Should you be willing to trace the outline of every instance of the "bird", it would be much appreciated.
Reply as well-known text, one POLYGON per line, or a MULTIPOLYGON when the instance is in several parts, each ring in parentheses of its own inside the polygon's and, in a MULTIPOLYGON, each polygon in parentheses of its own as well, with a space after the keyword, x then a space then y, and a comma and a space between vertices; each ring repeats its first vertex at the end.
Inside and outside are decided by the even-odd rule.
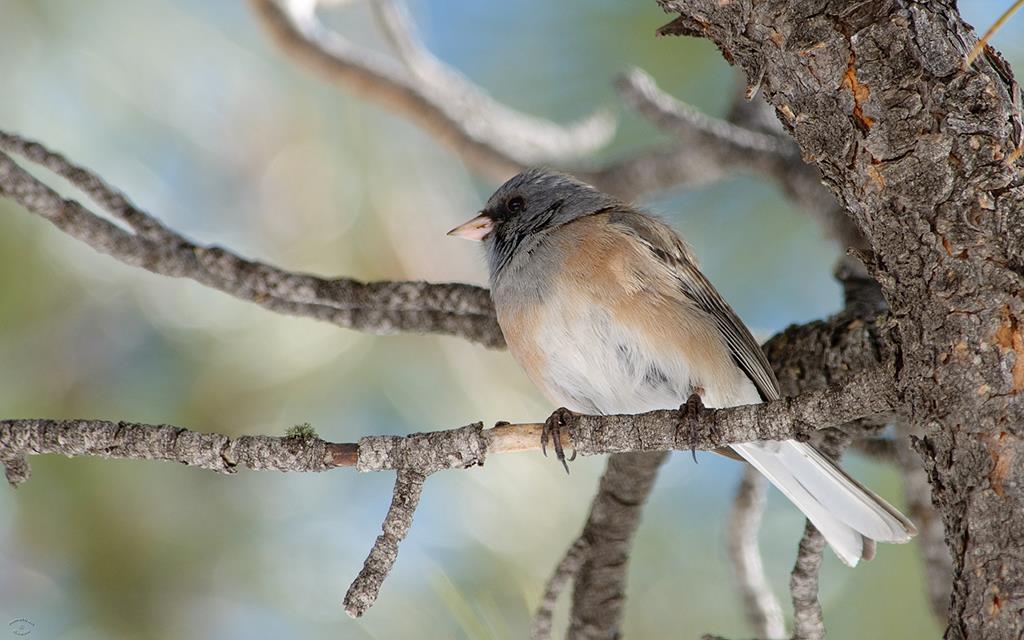
MULTIPOLYGON (((512 355, 547 399, 566 410, 586 414, 629 414, 676 407, 697 398, 704 407, 721 408, 780 400, 781 389, 766 356, 743 322, 700 270, 691 249, 672 228, 644 211, 571 176, 541 167, 522 171, 497 189, 477 216, 450 231, 449 235, 483 242, 496 317, 512 355)), ((854 479, 811 444, 794 440, 734 444, 731 451, 765 475, 817 528, 842 562, 852 567, 874 555, 875 542, 904 543, 916 534, 914 524, 886 501, 854 479)))

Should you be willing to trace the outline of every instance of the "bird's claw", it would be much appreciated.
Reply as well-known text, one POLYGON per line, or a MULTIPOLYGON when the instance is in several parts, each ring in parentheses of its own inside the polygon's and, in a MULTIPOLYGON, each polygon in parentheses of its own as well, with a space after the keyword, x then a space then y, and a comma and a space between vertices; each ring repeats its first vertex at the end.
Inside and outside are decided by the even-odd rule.
POLYGON ((698 393, 692 393, 684 404, 679 407, 680 419, 680 425, 682 428, 685 421, 685 429, 688 435, 688 440, 691 450, 691 454, 695 463, 697 462, 696 452, 696 448, 700 441, 699 424, 699 418, 705 410, 701 397, 698 393))
POLYGON ((572 416, 572 412, 563 407, 556 410, 552 415, 548 417, 544 424, 541 435, 541 445, 543 454, 547 457, 547 443, 549 438, 553 438, 553 444, 556 457, 562 464, 567 474, 569 473, 569 468, 567 463, 576 459, 577 452, 574 448, 571 455, 567 461, 564 451, 561 438, 561 428, 566 426, 572 416))

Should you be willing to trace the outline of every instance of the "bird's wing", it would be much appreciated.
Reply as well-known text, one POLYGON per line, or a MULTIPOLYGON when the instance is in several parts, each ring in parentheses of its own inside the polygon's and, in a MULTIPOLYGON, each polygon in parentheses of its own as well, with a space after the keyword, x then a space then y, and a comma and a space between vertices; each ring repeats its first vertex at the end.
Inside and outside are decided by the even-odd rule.
POLYGON ((690 303, 710 316, 724 338, 734 360, 756 387, 763 400, 774 400, 780 398, 781 394, 777 380, 760 346, 740 319, 698 268, 690 250, 672 229, 660 222, 642 213, 620 210, 609 214, 609 223, 617 226, 634 235, 670 271, 679 285, 680 292, 690 303))

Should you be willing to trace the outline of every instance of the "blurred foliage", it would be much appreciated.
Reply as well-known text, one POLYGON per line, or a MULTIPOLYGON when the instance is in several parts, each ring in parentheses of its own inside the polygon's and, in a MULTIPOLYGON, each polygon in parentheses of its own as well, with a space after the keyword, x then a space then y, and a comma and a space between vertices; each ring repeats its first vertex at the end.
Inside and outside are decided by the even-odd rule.
MULTIPOLYGON (((39 638, 522 638, 548 572, 581 526, 603 461, 578 460, 570 477, 536 454, 496 457, 483 469, 432 477, 409 540, 378 604, 359 622, 346 618, 339 603, 379 528, 393 479, 344 471, 304 476, 246 473, 227 478, 167 464, 37 458, 31 482, 0 497, 0 619, 29 618, 39 638)), ((295 269, 359 277, 484 281, 476 248, 444 238, 443 232, 475 210, 490 189, 416 128, 327 86, 280 57, 239 2, 7 0, 0 4, 0 71, 7 99, 0 101, 0 127, 43 141, 98 172, 149 211, 188 235, 295 269)), ((96 417, 179 424, 210 431, 277 434, 306 422, 326 438, 345 441, 367 433, 400 433, 502 419, 538 419, 550 410, 505 353, 487 352, 454 339, 414 336, 374 337, 271 314, 187 282, 158 278, 102 257, 7 202, 0 202, 0 399, 3 416, 96 417)), ((530 112, 565 121, 603 105, 620 110, 609 81, 629 64, 646 68, 670 91, 712 113, 723 113, 734 89, 734 74, 706 41, 652 37, 664 16, 652 2, 418 1, 411 7, 430 47, 499 98, 530 112)), ((686 233, 714 281, 760 335, 837 309, 840 294, 828 274, 838 251, 768 183, 741 175, 699 191, 663 194, 648 203, 686 233)), ((748 634, 732 593, 721 539, 738 467, 729 461, 678 455, 665 469, 640 533, 632 569, 625 635, 637 638, 748 634)), ((878 559, 853 572, 827 558, 822 597, 833 637, 924 638, 939 634, 926 612, 916 549, 911 546, 881 548, 878 559)), ((774 494, 762 538, 767 567, 778 593, 784 593, 802 519, 774 494)), ((363 4, 332 11, 331 23, 368 46, 383 47, 363 4)), ((622 131, 603 159, 643 147, 659 138, 651 126, 624 112, 622 131)), ((854 460, 855 471, 887 497, 899 499, 899 480, 892 471, 854 460)), ((1020 26, 1011 24, 995 38, 1012 60, 1022 61, 1020 26)), ((963 9, 984 26, 998 11, 987 3, 965 1, 963 9)))

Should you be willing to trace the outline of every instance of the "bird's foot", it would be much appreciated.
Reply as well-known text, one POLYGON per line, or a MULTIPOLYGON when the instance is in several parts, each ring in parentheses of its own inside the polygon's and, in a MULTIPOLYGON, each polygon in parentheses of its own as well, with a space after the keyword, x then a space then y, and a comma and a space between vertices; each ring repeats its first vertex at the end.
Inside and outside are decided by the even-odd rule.
MULTIPOLYGON (((574 415, 567 409, 563 407, 558 409, 545 421, 541 436, 541 442, 542 452, 547 456, 547 443, 549 438, 553 439, 553 445, 556 457, 562 464, 568 474, 569 470, 561 439, 561 429, 569 424, 569 419, 574 415)), ((567 461, 573 461, 576 457, 576 450, 573 449, 572 454, 567 461)))
POLYGON ((700 441, 699 420, 702 414, 706 411, 699 393, 692 393, 686 402, 679 407, 680 419, 680 428, 685 430, 688 435, 688 440, 691 450, 691 454, 695 463, 697 462, 696 452, 696 448, 700 441))

